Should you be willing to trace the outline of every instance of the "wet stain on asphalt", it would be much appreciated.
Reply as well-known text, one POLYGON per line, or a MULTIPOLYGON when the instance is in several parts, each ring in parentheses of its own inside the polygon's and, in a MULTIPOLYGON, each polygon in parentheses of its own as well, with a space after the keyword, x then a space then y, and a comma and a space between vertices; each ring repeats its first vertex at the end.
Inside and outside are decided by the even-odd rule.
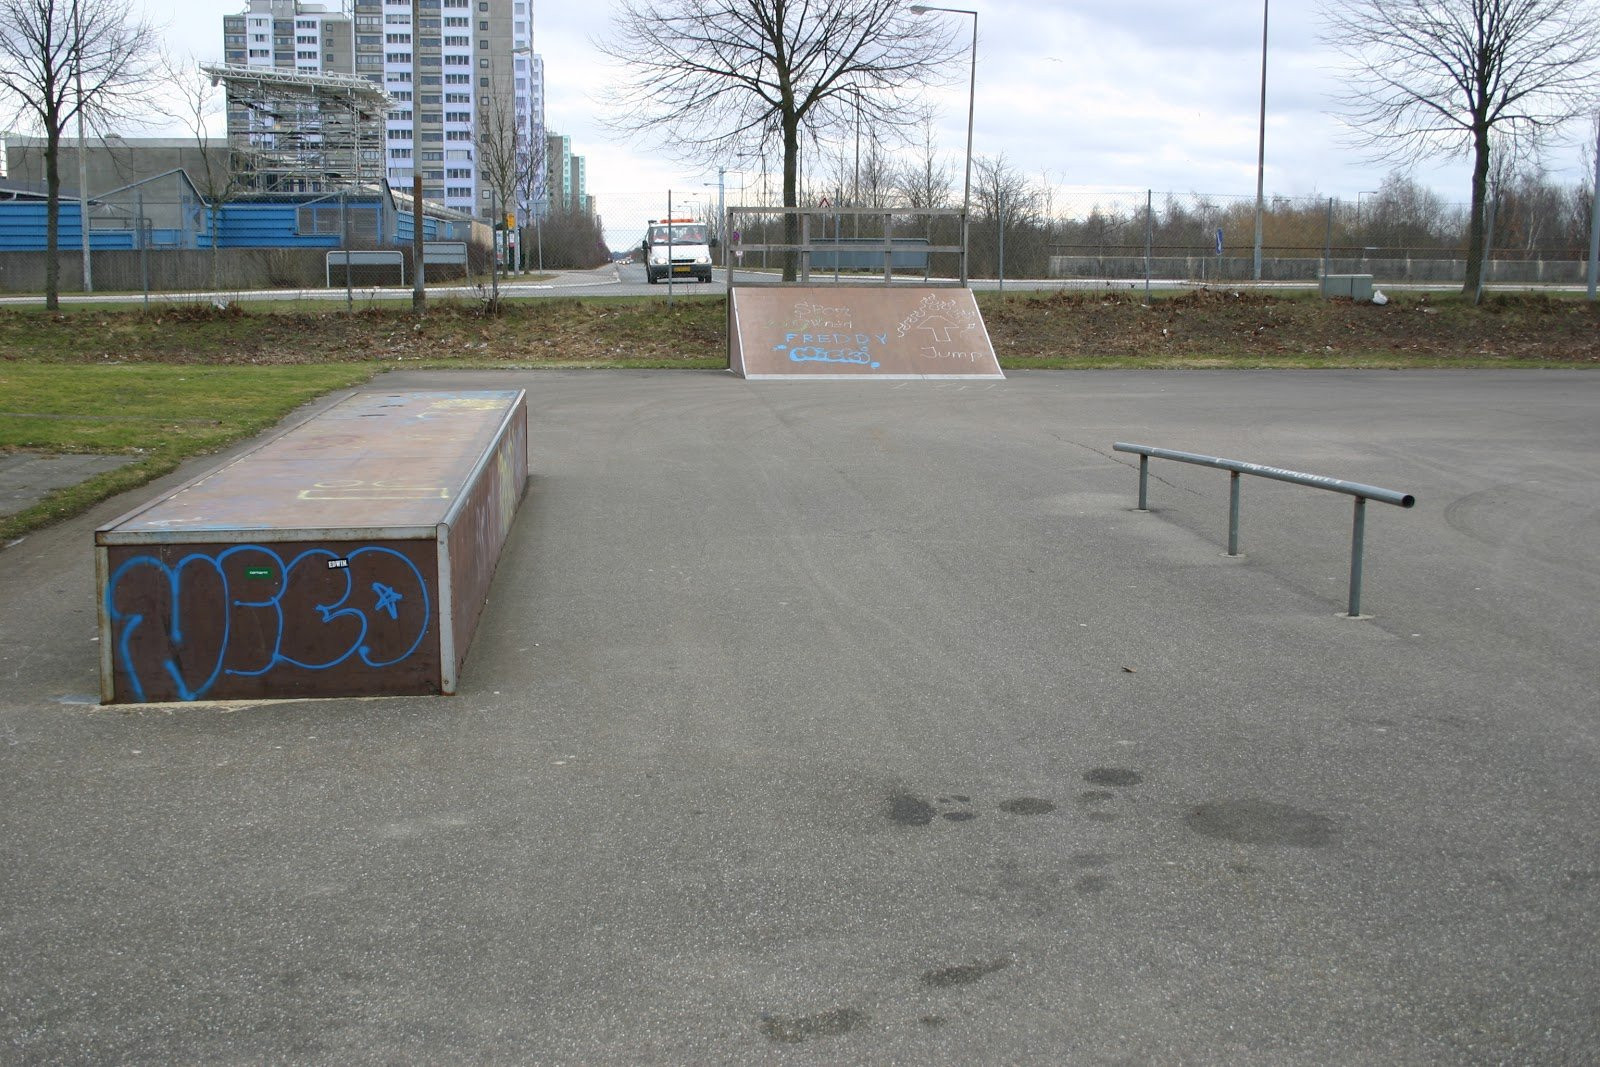
POLYGON ((888 802, 888 815, 891 821, 900 826, 917 827, 928 826, 937 818, 952 822, 965 822, 975 818, 976 814, 970 807, 971 796, 963 794, 939 795, 933 803, 911 793, 900 791, 890 795, 888 802))
POLYGON ((1055 810, 1055 803, 1041 798, 1027 797, 1018 797, 1001 802, 998 806, 1001 811, 1011 814, 1028 816, 1046 814, 1055 810))
POLYGON ((939 968, 925 972, 921 977, 922 984, 934 988, 943 988, 970 984, 1009 966, 1012 960, 1003 958, 984 962, 976 962, 939 968))
POLYGON ((1082 779, 1091 785, 1121 787, 1136 785, 1144 780, 1138 771, 1122 768, 1097 767, 1085 772, 1082 779))
POLYGON ((772 1041, 782 1043, 798 1043, 819 1037, 838 1036, 849 1032, 869 1021, 865 1013, 849 1008, 838 1008, 829 1011, 803 1016, 787 1016, 763 1015, 761 1021, 761 1031, 772 1041))
POLYGON ((1202 835, 1238 843, 1274 846, 1315 848, 1332 844, 1336 836, 1336 824, 1328 816, 1287 805, 1255 799, 1209 801, 1194 807, 1185 816, 1185 822, 1190 829, 1202 835))
POLYGON ((900 826, 927 826, 932 822, 937 812, 933 805, 923 799, 907 793, 898 792, 891 795, 889 799, 889 819, 900 826))
POLYGON ((1074 889, 1081 895, 1088 896, 1099 895, 1111 886, 1111 880, 1108 876, 1100 875, 1087 875, 1078 879, 1074 884, 1074 889))

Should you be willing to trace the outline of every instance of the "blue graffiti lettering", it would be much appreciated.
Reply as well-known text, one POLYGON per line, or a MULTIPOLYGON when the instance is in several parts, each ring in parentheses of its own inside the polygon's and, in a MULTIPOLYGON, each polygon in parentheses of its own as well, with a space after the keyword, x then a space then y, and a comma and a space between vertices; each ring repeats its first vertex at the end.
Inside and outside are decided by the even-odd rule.
POLYGON ((172 564, 144 554, 124 561, 108 578, 103 600, 114 632, 114 658, 126 675, 135 701, 146 701, 148 689, 139 667, 151 661, 135 655, 134 645, 157 645, 159 666, 180 701, 202 699, 223 676, 258 677, 281 667, 323 671, 354 657, 376 670, 407 660, 421 645, 429 625, 431 601, 424 577, 410 558, 390 548, 369 545, 343 554, 320 548, 304 550, 287 562, 271 547, 241 544, 213 555, 194 551, 172 564), (122 606, 121 599, 152 587, 166 600, 161 621, 122 606), (377 595, 370 613, 352 604, 352 593, 364 586, 377 595), (410 594, 416 610, 400 610, 410 594), (332 560, 344 560, 345 566, 329 569, 332 560))
POLYGON ((398 619, 397 603, 404 599, 402 595, 382 583, 374 582, 371 587, 378 596, 373 610, 386 611, 391 619, 398 619))
MULTIPOLYGON (((869 352, 865 349, 829 349, 817 346, 801 346, 788 349, 788 359, 795 363, 818 362, 861 365, 876 368, 881 364, 872 360, 869 352)), ((775 346, 777 350, 783 350, 784 346, 775 346)))

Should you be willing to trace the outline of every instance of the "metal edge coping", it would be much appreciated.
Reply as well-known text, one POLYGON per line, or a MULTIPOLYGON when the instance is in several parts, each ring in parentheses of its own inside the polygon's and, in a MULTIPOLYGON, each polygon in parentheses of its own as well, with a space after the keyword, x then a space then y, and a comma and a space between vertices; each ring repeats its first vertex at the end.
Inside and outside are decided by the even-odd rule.
MULTIPOLYGON (((518 412, 526 409, 526 390, 518 388, 495 430, 490 443, 478 456, 462 485, 463 491, 475 486, 484 469, 498 450, 506 435, 509 425, 518 412)), ((465 504, 470 492, 464 491, 457 494, 450 507, 439 521, 439 526, 447 528, 454 524, 465 504)))
POLYGON ((431 540, 436 527, 430 524, 425 526, 370 527, 304 527, 300 528, 198 527, 185 526, 169 530, 118 533, 113 530, 96 530, 96 547, 157 545, 276 543, 317 540, 338 542, 358 539, 375 540, 431 540))
POLYGON ((795 382, 816 381, 923 381, 933 383, 952 381, 1001 381, 1006 380, 1003 374, 946 375, 892 374, 796 374, 788 375, 758 374, 746 376, 746 380, 795 382))
POLYGON ((114 635, 107 603, 107 588, 109 581, 109 555, 105 546, 96 545, 95 552, 97 623, 100 647, 99 652, 100 669, 99 684, 101 704, 111 704, 115 699, 115 684, 114 635))
POLYGON ((438 609, 439 681, 441 695, 452 695, 456 694, 459 681, 455 644, 454 609, 454 585, 449 544, 451 528, 448 522, 440 522, 434 529, 436 545, 436 580, 438 587, 438 609))

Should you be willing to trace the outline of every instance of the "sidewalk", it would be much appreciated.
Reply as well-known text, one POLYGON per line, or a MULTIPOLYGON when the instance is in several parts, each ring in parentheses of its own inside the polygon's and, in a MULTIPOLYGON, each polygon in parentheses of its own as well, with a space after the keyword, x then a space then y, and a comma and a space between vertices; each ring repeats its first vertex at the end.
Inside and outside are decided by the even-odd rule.
POLYGON ((136 457, 116 455, 69 454, 21 451, 17 452, 0 452, 0 518, 14 515, 39 502, 52 491, 67 488, 100 474, 134 462, 136 457))

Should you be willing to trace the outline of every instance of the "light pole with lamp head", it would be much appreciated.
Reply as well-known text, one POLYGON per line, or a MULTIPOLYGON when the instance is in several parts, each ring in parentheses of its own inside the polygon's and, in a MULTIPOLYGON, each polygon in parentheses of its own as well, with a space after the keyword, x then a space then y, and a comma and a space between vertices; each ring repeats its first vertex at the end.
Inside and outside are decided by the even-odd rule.
POLYGON ((908 9, 914 14, 920 15, 932 12, 942 12, 972 15, 973 19, 969 77, 969 112, 968 117, 961 242, 962 246, 960 284, 966 287, 969 283, 968 264, 973 125, 975 101, 975 74, 978 16, 976 10, 920 5, 913 5, 908 9))

